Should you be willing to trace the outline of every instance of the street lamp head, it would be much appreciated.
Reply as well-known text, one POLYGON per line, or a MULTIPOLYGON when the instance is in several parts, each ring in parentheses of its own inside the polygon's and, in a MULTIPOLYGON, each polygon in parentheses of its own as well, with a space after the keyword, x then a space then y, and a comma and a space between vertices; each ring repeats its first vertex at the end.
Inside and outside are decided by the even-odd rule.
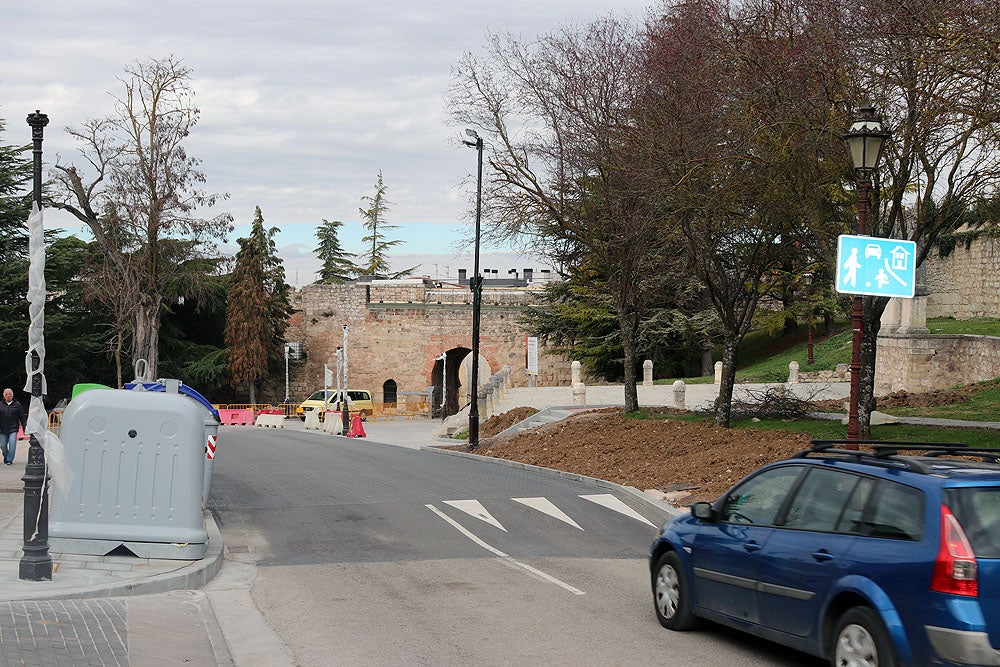
POLYGON ((876 115, 874 107, 870 106, 862 106, 855 116, 848 130, 844 135, 850 151, 854 168, 859 175, 866 176, 871 174, 875 169, 878 163, 885 143, 891 133, 884 128, 882 118, 876 115))
POLYGON ((481 150, 483 146, 483 142, 482 138, 478 135, 476 131, 472 129, 465 129, 465 134, 475 140, 473 141, 463 140, 463 143, 468 146, 481 150))
POLYGON ((802 275, 802 276, 806 285, 811 285, 812 279, 813 276, 811 272, 807 272, 803 274, 802 275))

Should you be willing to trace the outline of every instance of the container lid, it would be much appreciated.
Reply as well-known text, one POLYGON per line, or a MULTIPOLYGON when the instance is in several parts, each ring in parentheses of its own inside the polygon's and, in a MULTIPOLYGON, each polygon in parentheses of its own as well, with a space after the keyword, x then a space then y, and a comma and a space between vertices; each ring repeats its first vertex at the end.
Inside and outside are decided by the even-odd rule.
MULTIPOLYGON (((220 421, 219 413, 205 397, 189 386, 179 383, 179 393, 187 396, 197 401, 213 416, 216 421, 220 421)), ((165 381, 162 379, 155 382, 149 382, 143 383, 143 387, 146 391, 157 392, 166 392, 165 381)), ((131 390, 136 387, 136 383, 132 382, 124 385, 124 389, 131 390)))

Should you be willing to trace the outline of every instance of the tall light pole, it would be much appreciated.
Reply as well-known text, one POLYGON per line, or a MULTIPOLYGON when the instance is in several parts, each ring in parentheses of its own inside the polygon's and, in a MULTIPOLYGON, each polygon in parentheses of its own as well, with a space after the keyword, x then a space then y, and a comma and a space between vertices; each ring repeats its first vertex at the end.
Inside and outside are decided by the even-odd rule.
POLYGON ((807 365, 812 365, 814 362, 813 330, 813 312, 811 300, 811 286, 813 275, 810 271, 803 275, 806 288, 807 312, 807 365))
MULTIPOLYGON (((33 581, 52 580, 53 565, 48 542, 49 509, 48 504, 48 476, 43 446, 32 432, 29 441, 28 458, 22 480, 24 484, 23 545, 19 568, 19 579, 33 581)), ((31 318, 28 334, 31 362, 30 384, 32 397, 28 426, 32 426, 31 418, 36 406, 42 399, 44 377, 41 371, 44 354, 43 328, 44 318, 44 248, 40 217, 37 227, 32 227, 32 219, 29 219, 31 265, 29 269, 29 311, 31 318), (40 256, 40 266, 34 259, 40 256), (42 251, 36 256, 36 250, 42 251)), ((48 116, 37 111, 25 119, 32 130, 33 152, 33 202, 40 216, 42 207, 42 148, 44 129, 49 121, 48 116)))
POLYGON ((472 400, 469 413, 469 449, 475 449, 479 443, 478 370, 479 372, 479 342, 481 309, 482 279, 479 274, 482 192, 483 139, 472 129, 466 129, 464 133, 475 141, 462 140, 465 145, 475 148, 477 152, 477 188, 474 257, 474 269, 470 287, 473 292, 472 353, 471 380, 470 378, 472 400))
MULTIPOLYGON (((882 117, 876 116, 874 106, 863 106, 858 111, 844 137, 850 151, 855 174, 858 199, 858 222, 857 235, 862 236, 867 234, 867 212, 869 201, 869 193, 872 187, 872 177, 875 171, 885 143, 891 134, 883 127, 882 117)), ((853 302, 852 317, 853 328, 851 372, 850 402, 847 433, 847 440, 859 440, 859 420, 858 416, 860 395, 861 346, 863 326, 862 296, 856 295, 853 302)))

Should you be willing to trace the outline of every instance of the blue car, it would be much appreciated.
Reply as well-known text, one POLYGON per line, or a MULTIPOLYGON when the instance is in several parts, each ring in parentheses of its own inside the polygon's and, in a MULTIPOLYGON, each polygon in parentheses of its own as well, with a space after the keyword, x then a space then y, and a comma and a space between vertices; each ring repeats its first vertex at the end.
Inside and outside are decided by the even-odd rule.
POLYGON ((651 548, 649 564, 656 617, 665 628, 681 631, 693 628, 704 618, 826 659, 834 666, 868 667, 950 665, 1000 665, 1000 450, 972 450, 960 445, 866 441, 814 441, 809 449, 753 472, 713 503, 694 503, 689 513, 668 520, 651 548), (860 452, 847 447, 861 444, 860 452))

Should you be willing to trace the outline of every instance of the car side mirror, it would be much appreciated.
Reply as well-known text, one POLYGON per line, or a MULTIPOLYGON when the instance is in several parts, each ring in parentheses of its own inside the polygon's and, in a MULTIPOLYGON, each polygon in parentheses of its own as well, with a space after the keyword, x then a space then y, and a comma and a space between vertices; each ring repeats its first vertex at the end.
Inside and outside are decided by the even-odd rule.
POLYGON ((710 521, 714 519, 712 505, 707 502, 695 502, 690 509, 692 517, 702 520, 710 521))

